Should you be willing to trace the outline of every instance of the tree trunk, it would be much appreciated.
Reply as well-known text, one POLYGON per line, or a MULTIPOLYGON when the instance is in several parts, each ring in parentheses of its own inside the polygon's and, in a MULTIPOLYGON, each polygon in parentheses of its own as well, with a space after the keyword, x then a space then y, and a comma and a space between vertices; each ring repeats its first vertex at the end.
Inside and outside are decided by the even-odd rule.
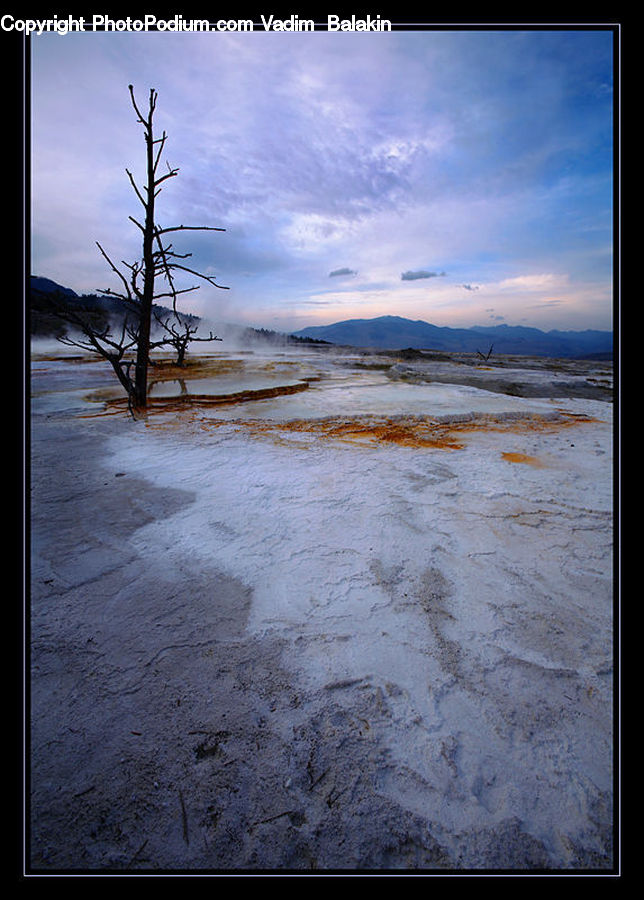
POLYGON ((128 373, 129 372, 124 371, 120 359, 115 355, 108 355, 108 360, 112 366, 115 373, 119 381, 124 388, 129 397, 131 397, 133 385, 128 373))
POLYGON ((153 128, 152 126, 153 106, 151 102, 145 133, 147 156, 147 195, 145 207, 146 212, 143 241, 144 284, 140 312, 139 337, 137 349, 135 372, 134 405, 138 408, 145 408, 147 404, 147 375, 150 347, 150 333, 155 277, 155 261, 153 251, 154 227, 155 185, 153 128))

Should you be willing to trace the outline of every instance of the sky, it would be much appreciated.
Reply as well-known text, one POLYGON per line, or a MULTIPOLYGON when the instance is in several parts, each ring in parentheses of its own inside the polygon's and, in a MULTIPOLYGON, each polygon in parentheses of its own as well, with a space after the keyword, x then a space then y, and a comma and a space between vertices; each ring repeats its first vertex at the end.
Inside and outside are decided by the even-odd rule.
MULTIPOLYGON (((155 127, 167 133, 164 158, 180 175, 165 182, 157 200, 157 224, 225 227, 225 232, 193 232, 175 236, 174 248, 193 255, 189 263, 229 288, 225 291, 206 285, 182 298, 179 308, 215 322, 231 322, 288 332, 347 319, 394 315, 455 327, 502 324, 566 330, 612 329, 614 311, 613 33, 579 29, 490 31, 473 29, 376 32, 45 33, 31 38, 31 270, 84 294, 119 285, 96 246, 97 240, 115 262, 140 259, 140 231, 128 218, 142 212, 125 170, 144 183, 146 145, 128 96, 130 82, 143 109, 151 87, 158 92, 155 127)), ((188 276, 181 287, 201 283, 188 276)))

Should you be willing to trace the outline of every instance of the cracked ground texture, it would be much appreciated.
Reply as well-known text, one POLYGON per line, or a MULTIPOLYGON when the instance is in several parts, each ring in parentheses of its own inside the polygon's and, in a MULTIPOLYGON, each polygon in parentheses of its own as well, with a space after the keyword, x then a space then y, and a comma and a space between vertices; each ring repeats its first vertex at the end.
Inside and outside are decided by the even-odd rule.
POLYGON ((607 404, 581 401, 563 409, 584 416, 556 427, 461 429, 459 448, 407 446, 362 433, 328 434, 328 419, 300 430, 186 414, 144 422, 36 405, 32 420, 31 507, 29 865, 36 871, 234 872, 516 870, 609 871, 612 865, 612 657, 610 443, 607 404))

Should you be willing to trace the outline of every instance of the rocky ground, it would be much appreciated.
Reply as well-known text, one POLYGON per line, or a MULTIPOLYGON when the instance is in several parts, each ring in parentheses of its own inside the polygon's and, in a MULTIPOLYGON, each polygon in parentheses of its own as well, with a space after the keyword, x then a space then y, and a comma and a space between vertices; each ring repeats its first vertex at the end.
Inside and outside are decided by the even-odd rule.
POLYGON ((380 360, 341 362, 334 368, 295 359, 296 377, 310 377, 308 391, 217 408, 187 405, 137 421, 98 400, 106 379, 98 364, 44 360, 35 363, 30 440, 29 726, 28 869, 36 873, 103 873, 324 874, 338 872, 611 872, 615 866, 613 800, 612 406, 605 398, 607 367, 555 377, 604 380, 594 394, 554 392, 528 370, 529 397, 431 377, 407 359, 394 372, 380 360), (420 401, 433 407, 433 419, 404 433, 376 429, 373 416, 416 423, 420 401), (440 424, 451 427, 451 445, 427 437, 440 424))

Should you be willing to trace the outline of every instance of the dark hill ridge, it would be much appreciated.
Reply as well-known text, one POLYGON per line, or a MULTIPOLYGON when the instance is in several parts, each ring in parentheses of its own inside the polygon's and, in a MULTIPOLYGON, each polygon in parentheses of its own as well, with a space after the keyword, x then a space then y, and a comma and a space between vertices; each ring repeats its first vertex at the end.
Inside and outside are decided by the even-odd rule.
MULTIPOLYGON (((34 337, 64 337, 67 332, 67 325, 52 310, 52 300, 65 309, 83 313, 89 320, 94 328, 100 330, 121 321, 124 310, 123 304, 119 299, 106 295, 87 294, 79 295, 71 289, 63 286, 48 278, 32 275, 30 279, 29 294, 29 310, 31 334, 34 337)), ((262 328, 234 326, 235 339, 245 342, 258 342, 278 346, 292 344, 323 344, 327 342, 305 337, 298 337, 262 328)), ((192 326, 200 324, 201 318, 192 314, 178 312, 179 318, 192 326)), ((155 304, 153 309, 161 318, 170 315, 174 312, 168 307, 155 304)))
MULTIPOLYGON (((35 337, 62 337, 67 331, 67 325, 52 312, 52 301, 72 311, 81 312, 88 317, 94 328, 100 330, 122 319, 124 308, 122 302, 118 299, 107 295, 87 294, 79 295, 74 291, 48 278, 32 275, 30 279, 29 292, 30 333, 35 337)), ((171 309, 155 304, 154 309, 158 315, 163 316, 173 314, 171 309)), ((179 313, 180 319, 194 324, 200 320, 190 314, 179 313)))
MULTIPOLYGON (((71 309, 82 309, 92 311, 101 311, 106 314, 117 316, 122 315, 123 305, 119 299, 108 295, 92 294, 79 295, 71 289, 63 286, 50 279, 37 276, 31 276, 30 285, 30 292, 33 306, 38 309, 38 298, 45 299, 49 297, 56 297, 65 301, 71 309)), ((155 303, 154 308, 159 314, 170 314, 173 310, 155 303)), ((181 318, 188 321, 198 320, 198 318, 190 314, 180 313, 181 318)))
POLYGON ((371 319, 358 319, 342 321, 326 326, 313 326, 294 332, 296 336, 320 339, 340 345, 381 349, 396 349, 403 348, 440 350, 448 352, 487 352, 492 344, 495 353, 572 358, 587 356, 611 356, 613 348, 613 332, 593 330, 579 331, 542 331, 536 328, 504 325, 461 328, 440 327, 420 320, 412 320, 396 316, 383 316, 371 319))
POLYGON ((50 279, 32 275, 30 281, 30 287, 31 291, 37 291, 44 294, 54 293, 55 294, 62 294, 71 297, 79 297, 72 289, 62 286, 50 279))

